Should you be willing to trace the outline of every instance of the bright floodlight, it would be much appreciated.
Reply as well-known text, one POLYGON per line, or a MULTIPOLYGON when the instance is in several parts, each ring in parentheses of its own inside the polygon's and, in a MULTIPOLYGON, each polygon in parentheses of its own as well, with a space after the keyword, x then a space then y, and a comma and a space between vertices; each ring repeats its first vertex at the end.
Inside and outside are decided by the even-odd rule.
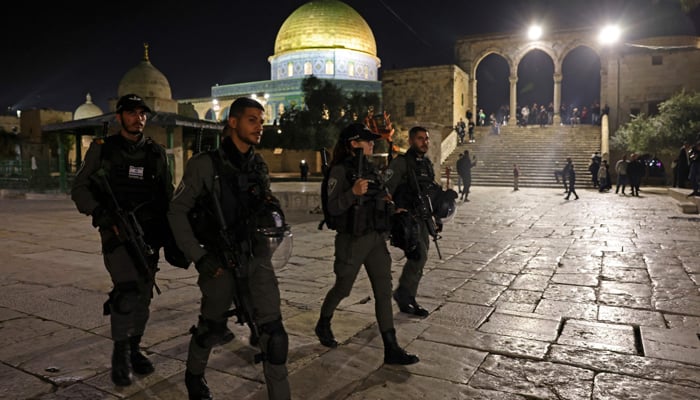
POLYGON ((529 39, 534 40, 536 40, 540 38, 542 34, 542 28, 538 25, 534 25, 530 27, 528 31, 528 35, 529 39))
POLYGON ((620 37, 620 29, 618 26, 611 25, 604 27, 601 31, 599 35, 599 39, 600 43, 605 44, 612 44, 618 41, 620 37))

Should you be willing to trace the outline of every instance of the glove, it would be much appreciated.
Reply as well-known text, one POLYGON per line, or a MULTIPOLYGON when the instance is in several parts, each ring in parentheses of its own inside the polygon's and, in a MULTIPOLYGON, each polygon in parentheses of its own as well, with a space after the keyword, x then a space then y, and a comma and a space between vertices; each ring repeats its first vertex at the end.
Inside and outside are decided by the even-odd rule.
POLYGON ((91 212, 92 218, 92 225, 101 229, 106 230, 110 230, 116 223, 112 217, 111 213, 107 209, 102 206, 98 206, 91 212))
POLYGON ((212 277, 216 277, 218 270, 222 267, 221 263, 217 257, 210 253, 207 253, 195 262, 195 267, 199 273, 212 277))

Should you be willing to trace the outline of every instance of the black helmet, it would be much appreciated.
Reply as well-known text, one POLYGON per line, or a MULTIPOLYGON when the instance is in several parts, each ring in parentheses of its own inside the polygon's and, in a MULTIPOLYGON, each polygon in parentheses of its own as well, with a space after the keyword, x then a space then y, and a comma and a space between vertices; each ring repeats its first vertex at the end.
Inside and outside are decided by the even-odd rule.
POLYGON ((420 227, 420 222, 408 212, 400 212, 392 215, 391 218, 390 244, 393 246, 403 250, 407 258, 412 259, 416 259, 419 257, 418 248, 418 242, 420 227))
POLYGON ((451 221, 454 218, 456 210, 456 199, 458 198, 458 194, 453 189, 448 189, 446 190, 441 190, 436 193, 433 199, 433 214, 439 221, 439 223, 443 223, 451 221))
POLYGON ((254 254, 258 256, 267 256, 271 257, 272 265, 275 269, 281 269, 287 262, 291 256, 292 248, 292 237, 290 225, 286 224, 284 214, 281 208, 276 204, 272 202, 266 202, 262 208, 255 214, 255 226, 254 237, 255 241, 254 254))

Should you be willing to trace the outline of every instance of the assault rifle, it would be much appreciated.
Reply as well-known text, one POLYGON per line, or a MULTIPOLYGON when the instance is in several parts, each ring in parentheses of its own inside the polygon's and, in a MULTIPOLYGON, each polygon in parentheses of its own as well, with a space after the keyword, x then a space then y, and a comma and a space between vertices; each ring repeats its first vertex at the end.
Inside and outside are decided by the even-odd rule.
POLYGON ((149 278, 153 283, 156 291, 160 296, 161 292, 156 283, 155 275, 158 270, 156 266, 151 267, 146 257, 152 256, 154 252, 150 245, 145 242, 143 230, 134 212, 124 210, 119 204, 106 177, 106 172, 102 169, 90 177, 98 186, 101 192, 107 194, 107 200, 112 204, 107 208, 112 211, 116 217, 116 232, 119 241, 125 244, 128 252, 131 257, 138 272, 142 275, 149 278))
MULTIPOLYGON (((248 266, 249 260, 244 257, 252 255, 243 253, 249 251, 251 243, 248 243, 248 249, 243 249, 239 243, 232 238, 227 225, 219 198, 213 191, 211 195, 214 205, 214 212, 219 225, 219 238, 220 244, 219 248, 225 268, 229 268, 233 271, 234 283, 233 304, 234 308, 228 311, 226 317, 236 316, 238 324, 243 325, 247 324, 250 330, 250 345, 255 346, 258 344, 260 336, 259 329, 253 317, 253 308, 251 302, 251 296, 248 284, 248 273, 243 269, 248 266)), ((219 174, 214 177, 214 186, 220 178, 219 174)), ((257 363, 261 360, 258 354, 255 359, 257 363)))
POLYGON ((429 196, 421 190, 421 189, 414 170, 411 170, 410 173, 418 195, 417 210, 420 218, 425 222, 428 232, 433 239, 439 259, 442 259, 440 249, 437 242, 441 237, 438 233, 438 229, 433 216, 433 209, 431 200, 429 196))

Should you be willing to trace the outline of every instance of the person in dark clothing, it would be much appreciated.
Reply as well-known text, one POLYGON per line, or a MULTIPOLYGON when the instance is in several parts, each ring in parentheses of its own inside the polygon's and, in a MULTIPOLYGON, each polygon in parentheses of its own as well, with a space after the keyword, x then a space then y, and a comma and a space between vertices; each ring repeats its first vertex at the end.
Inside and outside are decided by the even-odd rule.
POLYGON ((458 160, 457 165, 457 171, 462 181, 463 187, 461 194, 461 200, 467 202, 471 184, 471 171, 472 167, 476 166, 476 156, 472 159, 470 159, 470 154, 468 150, 465 150, 462 157, 458 160))
POLYGON ((363 124, 355 123, 343 129, 334 149, 329 173, 327 201, 330 217, 336 221, 335 256, 333 267, 335 282, 324 298, 315 332, 321 344, 334 349, 338 344, 331 329, 331 322, 334 313, 341 301, 349 296, 361 266, 365 268, 374 294, 376 319, 384 345, 384 362, 388 364, 409 365, 419 362, 418 357, 408 353, 398 345, 394 326, 392 306, 392 291, 391 256, 387 247, 387 232, 390 227, 390 218, 396 209, 388 194, 381 173, 367 158, 373 154, 374 142, 382 137, 372 132, 363 124), (357 170, 361 163, 364 171, 357 170))
POLYGON ((676 171, 677 173, 677 183, 679 188, 688 188, 688 177, 690 170, 690 156, 691 146, 689 142, 684 142, 684 143, 679 152, 678 159, 678 163, 676 171))
POLYGON ((165 216, 173 193, 173 184, 164 148, 142 133, 151 110, 137 94, 128 94, 120 98, 116 106, 116 118, 121 128, 119 133, 93 141, 75 178, 71 191, 71 197, 80 213, 92 216, 92 225, 99 229, 105 266, 110 276, 113 286, 103 310, 110 318, 111 337, 114 343, 111 376, 113 383, 118 386, 129 386, 132 382, 132 371, 139 375, 148 375, 155 371, 153 364, 140 350, 140 343, 150 316, 149 310, 153 293, 160 249, 165 248, 166 259, 170 262, 170 246, 174 241, 165 216), (124 222, 119 209, 133 214, 143 230, 143 239, 151 254, 142 254, 129 243, 124 222))
POLYGON ((595 152, 591 159, 591 162, 588 169, 591 174, 592 181, 594 188, 598 188, 600 184, 598 177, 598 173, 601 163, 602 159, 599 152, 595 152))
POLYGON ((568 191, 567 196, 564 198, 568 201, 572 193, 575 197, 575 201, 576 200, 580 199, 575 190, 575 184, 576 176, 573 163, 571 157, 567 158, 567 159, 567 164, 564 169, 564 173, 568 178, 568 191))
POLYGON ((641 181, 645 173, 645 166, 643 162, 636 153, 632 153, 627 169, 628 178, 631 188, 632 196, 639 196, 639 190, 641 183, 641 181))
POLYGON ((302 159, 299 166, 300 170, 300 177, 301 181, 307 181, 308 179, 309 166, 306 160, 302 159))

